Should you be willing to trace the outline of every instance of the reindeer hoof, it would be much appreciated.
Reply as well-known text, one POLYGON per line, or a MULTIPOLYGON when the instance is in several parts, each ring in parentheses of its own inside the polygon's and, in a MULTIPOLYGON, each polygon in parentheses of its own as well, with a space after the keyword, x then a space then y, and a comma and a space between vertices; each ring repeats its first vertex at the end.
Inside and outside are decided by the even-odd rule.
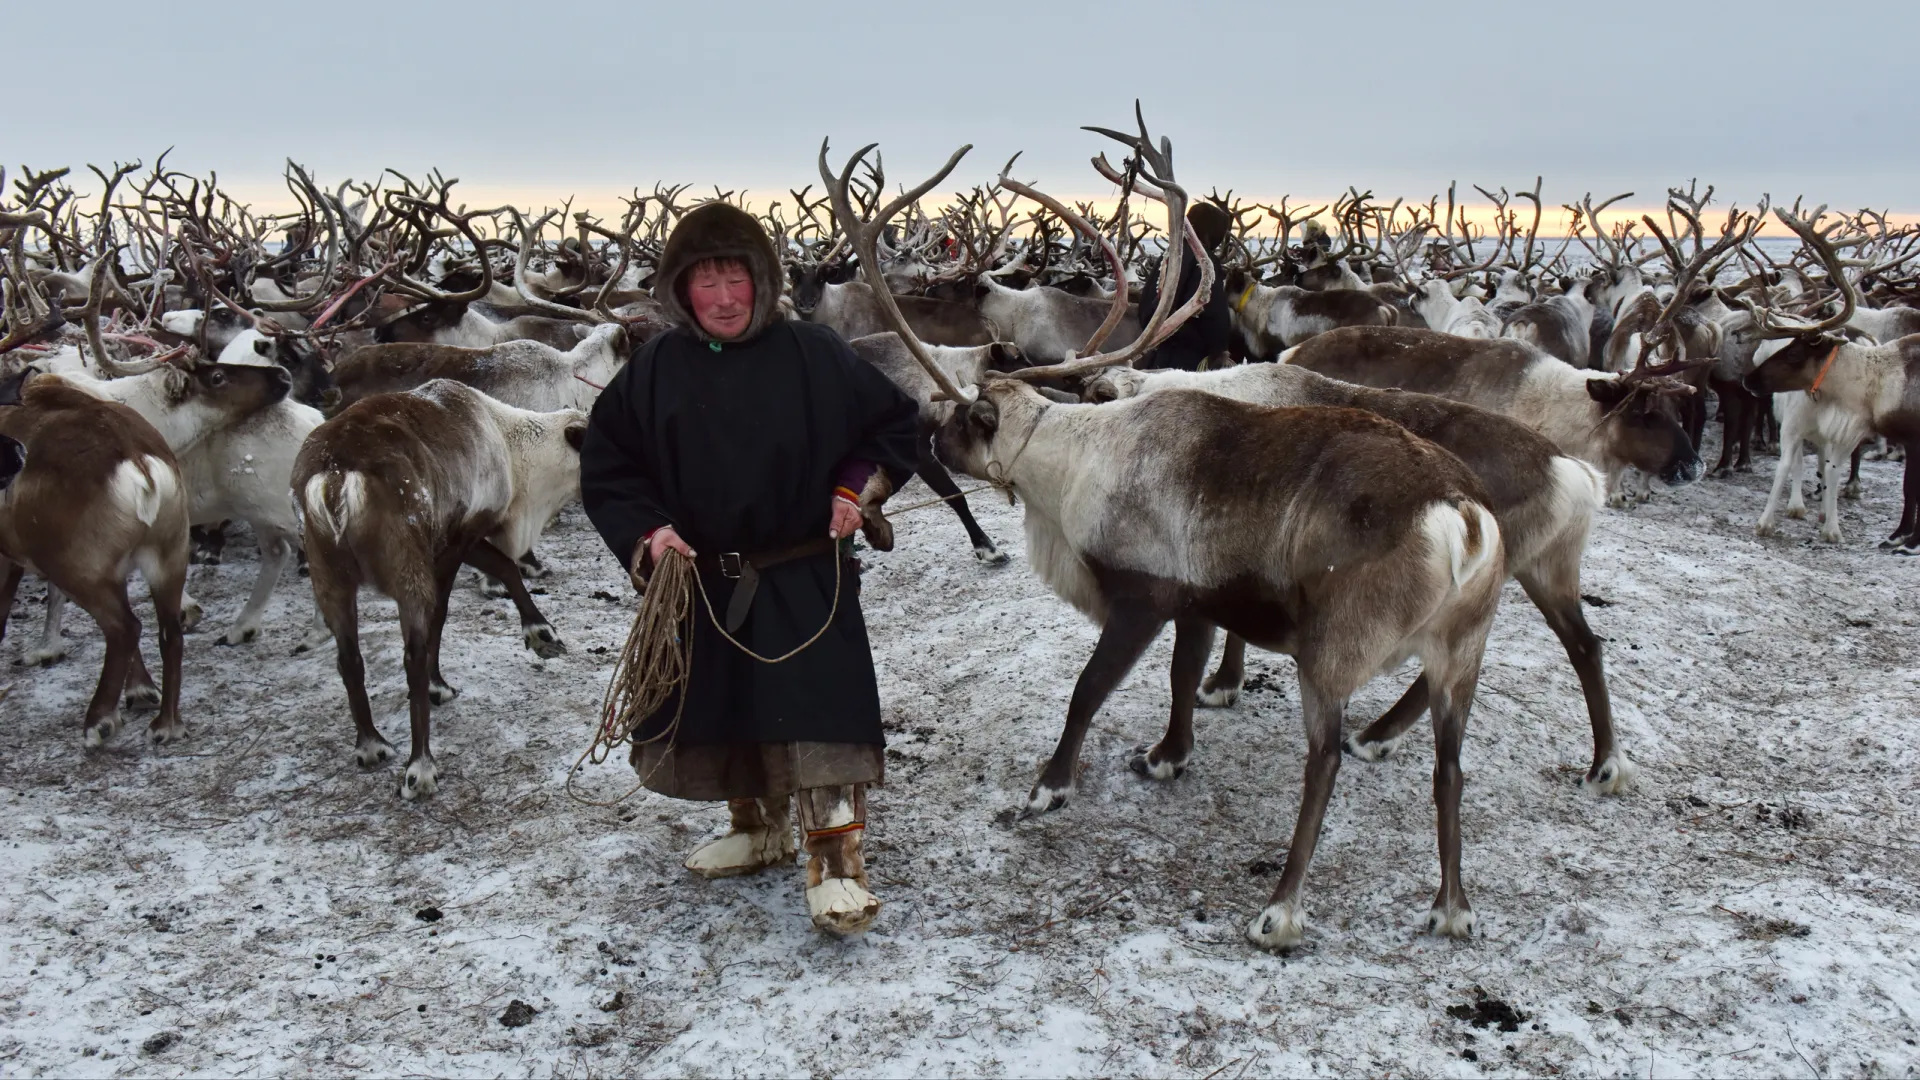
POLYGON ((1808 510, 1804 507, 1797 507, 1789 506, 1785 511, 1785 516, 1790 519, 1797 520, 1802 520, 1806 518, 1808 510))
POLYGON ((481 575, 479 590, 482 596, 492 599, 504 598, 510 594, 502 582, 488 575, 481 575))
POLYGON ((1247 929, 1247 937, 1260 948, 1287 953, 1301 944, 1306 926, 1304 912, 1297 903, 1275 903, 1268 906, 1255 917, 1247 929))
POLYGON ((536 655, 544 659, 556 657, 567 653, 567 648, 550 626, 544 622, 524 626, 526 644, 536 655))
POLYGON ((183 597, 181 612, 181 622, 182 632, 191 633, 196 631, 204 616, 204 611, 198 602, 189 597, 183 597))
POLYGON ((1830 526, 1821 528, 1819 535, 1820 540, 1826 543, 1838 545, 1843 543, 1841 531, 1836 527, 1830 526))
POLYGON ((447 704, 458 696, 459 691, 443 681, 436 679, 429 681, 429 697, 430 703, 436 706, 447 704))
POLYGON ((187 726, 176 716, 164 722, 161 718, 156 718, 149 727, 149 740, 152 745, 159 746, 183 740, 187 737, 187 726))
POLYGON ((974 547, 974 554, 977 560, 987 566, 1002 566, 1009 562, 1009 556, 1005 553, 1000 551, 992 544, 974 547))
POLYGON ((1027 804, 1017 815, 1017 820, 1027 820, 1060 809, 1067 804, 1072 794, 1072 788, 1053 789, 1044 784, 1036 784, 1032 790, 1027 804))
POLYGON ((370 767, 386 762, 394 756, 393 746, 376 735, 373 739, 360 742, 356 745, 354 756, 356 763, 363 767, 370 767))
POLYGON ((1209 682, 1204 684, 1196 696, 1196 704, 1202 707, 1213 708, 1226 708, 1235 705, 1239 699, 1242 688, 1240 684, 1224 685, 1215 686, 1209 682))
POLYGON ((1843 499, 1857 501, 1861 499, 1863 492, 1862 486, 1859 482, 1846 483, 1840 490, 1839 497, 1843 499))
POLYGON ((1131 770, 1142 777, 1147 779, 1164 782, 1178 778, 1183 775, 1187 767, 1187 762, 1183 760, 1176 762, 1168 760, 1154 761, 1158 748, 1139 747, 1129 763, 1131 770))
POLYGON ((1774 536, 1777 531, 1777 527, 1773 521, 1769 519, 1764 518, 1756 524, 1754 531, 1756 536, 1764 538, 1774 536))
POLYGON ((437 769, 432 757, 424 757, 415 760, 408 765, 401 778, 398 793, 403 800, 411 801, 433 795, 437 786, 437 769))
POLYGON ((217 646, 235 646, 251 642, 257 638, 260 627, 256 624, 241 625, 237 624, 215 642, 217 646))
POLYGON ((1343 741, 1343 749, 1345 753, 1362 761, 1371 763, 1382 761, 1393 755, 1399 748, 1404 737, 1404 733, 1391 739, 1379 741, 1363 741, 1359 735, 1349 736, 1343 741))
POLYGON ((1429 912, 1426 921, 1427 932, 1434 935, 1464 939, 1472 936, 1476 920, 1475 914, 1463 904, 1460 908, 1451 909, 1437 903, 1429 912))
POLYGON ((114 737, 121 725, 121 718, 117 715, 104 717, 83 730, 83 744, 89 748, 98 748, 114 737))
POLYGON ((126 688, 124 700, 127 708, 141 708, 156 707, 160 704, 161 696, 160 691, 152 685, 137 685, 126 688))
POLYGON ((1617 752, 1600 764, 1581 781, 1581 787, 1588 792, 1597 795, 1616 795, 1626 793, 1637 773, 1637 769, 1624 753, 1617 752))
MULTIPOLYGON (((49 667, 63 659, 67 654, 67 646, 63 640, 48 647, 36 648, 23 653, 21 660, 22 664, 32 666, 49 667)), ((1892 546, 1892 541, 1885 546, 1892 546)))

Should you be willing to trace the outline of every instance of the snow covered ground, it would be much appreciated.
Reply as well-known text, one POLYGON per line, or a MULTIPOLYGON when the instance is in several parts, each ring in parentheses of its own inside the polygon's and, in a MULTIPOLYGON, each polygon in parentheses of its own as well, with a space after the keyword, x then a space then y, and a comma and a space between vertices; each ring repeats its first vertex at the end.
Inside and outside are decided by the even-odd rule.
MULTIPOLYGON (((972 502, 1014 565, 977 566, 953 517, 938 507, 899 519, 899 551, 869 556, 865 588, 891 742, 889 784, 872 797, 873 878, 887 908, 865 941, 835 943, 809 928, 796 869, 745 880, 690 880, 678 860, 724 824, 724 810, 639 794, 613 809, 575 804, 561 784, 584 743, 632 607, 620 573, 576 510, 541 545, 555 572, 542 603, 572 652, 543 663, 524 650, 511 608, 464 583, 454 602, 443 667, 464 695, 435 714, 440 793, 416 806, 393 795, 397 766, 359 770, 332 654, 290 656, 311 607, 303 578, 282 583, 263 640, 233 649, 214 645, 255 574, 250 540, 235 537, 225 566, 196 568, 190 586, 209 612, 187 649, 187 743, 156 752, 135 724, 104 751, 84 752, 76 728, 102 649, 85 616, 69 619, 70 659, 46 671, 17 664, 39 635, 40 588, 22 589, 0 672, 0 1072, 9 1076, 198 1074, 719 1075, 1912 1075, 1920 1065, 1920 791, 1916 791, 1917 564, 1872 549, 1898 515, 1899 467, 1869 464, 1865 502, 1844 505, 1845 547, 1813 544, 1813 522, 1786 522, 1782 540, 1753 537, 1767 475, 1700 483, 1632 512, 1603 512, 1586 567, 1624 741, 1642 771, 1632 794, 1600 801, 1576 789, 1591 746, 1575 677, 1541 619, 1509 585, 1466 746, 1465 871, 1482 936, 1461 944, 1418 933, 1438 877, 1429 791, 1430 749, 1415 736, 1400 759, 1344 765, 1309 888, 1309 944, 1288 959, 1257 953, 1241 933, 1274 884, 1297 806, 1303 745, 1289 660, 1255 654, 1252 689, 1235 710, 1202 712, 1194 765, 1182 780, 1155 786, 1125 769, 1128 752, 1158 735, 1167 703, 1165 638, 1094 723, 1077 800, 1038 822, 1013 821, 1095 634, 1024 569, 1018 512, 984 494, 972 502)), ((404 746, 403 678, 391 603, 365 601, 370 686, 384 733, 404 746)), ((1352 705, 1359 724, 1397 697, 1406 676, 1375 681, 1352 705)), ((609 798, 632 783, 623 763, 587 768, 584 787, 609 798)))

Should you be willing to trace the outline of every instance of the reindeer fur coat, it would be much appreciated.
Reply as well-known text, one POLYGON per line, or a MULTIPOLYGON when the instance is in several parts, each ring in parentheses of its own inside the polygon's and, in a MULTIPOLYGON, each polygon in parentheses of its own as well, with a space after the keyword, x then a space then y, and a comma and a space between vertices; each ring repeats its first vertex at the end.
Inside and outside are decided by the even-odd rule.
MULTIPOLYGON (((700 555, 701 577, 715 612, 725 614, 735 583, 707 566, 714 555, 772 553, 827 536, 832 493, 852 462, 880 468, 897 487, 912 474, 919 408, 829 328, 782 319, 778 306, 783 280, 773 244, 752 216, 716 201, 693 210, 677 225, 663 252, 655 294, 678 325, 641 346, 597 400, 581 452, 582 496, 588 516, 624 566, 644 536, 668 524, 700 555), (701 331, 685 304, 683 277, 700 260, 724 257, 743 259, 755 285, 754 321, 738 340, 717 342, 701 331)), ((774 744, 882 744, 877 688, 866 630, 858 605, 857 563, 843 555, 838 613, 820 640, 783 664, 761 664, 724 639, 696 596, 692 668, 674 746, 774 744)), ((835 555, 824 553, 771 566, 763 572, 745 622, 733 636, 763 656, 779 656, 811 637, 826 621, 834 603, 835 555)), ((751 790, 759 781, 737 778, 735 783, 655 786, 669 795, 703 798, 780 794, 751 790)), ((638 740, 662 733, 680 703, 672 700, 638 732, 638 740)))

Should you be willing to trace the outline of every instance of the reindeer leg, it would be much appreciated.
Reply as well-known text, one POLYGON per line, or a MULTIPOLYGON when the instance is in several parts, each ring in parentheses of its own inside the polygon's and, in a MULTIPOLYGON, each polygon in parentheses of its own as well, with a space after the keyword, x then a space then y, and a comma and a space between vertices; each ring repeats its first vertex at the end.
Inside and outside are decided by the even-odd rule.
POLYGON ((1840 492, 1840 498, 1856 501, 1862 497, 1863 490, 1860 475, 1860 469, 1862 458, 1868 446, 1868 441, 1864 440, 1854 447, 1850 459, 1850 470, 1848 478, 1840 492))
POLYGON ((157 745, 186 738, 187 729, 179 713, 183 659, 183 602, 186 562, 183 551, 179 566, 179 576, 164 575, 163 580, 148 582, 156 614, 162 663, 162 678, 159 712, 149 726, 149 741, 157 745))
POLYGON ((68 649, 62 631, 67 597, 49 581, 47 587, 47 608, 41 642, 38 647, 22 654, 22 663, 29 665, 49 666, 66 657, 68 649))
POLYGON ((1920 446, 1906 445, 1905 450, 1905 463, 1903 473, 1903 514, 1895 534, 1884 546, 1892 547, 1899 555, 1920 555, 1920 446))
POLYGON ((923 438, 920 442, 916 464, 916 473, 936 495, 946 500, 966 531, 977 559, 984 564, 996 566, 1006 564, 1008 556, 1000 551, 976 521, 958 487, 947 470, 932 456, 930 440, 923 438))
POLYGON ((1245 659, 1246 643, 1244 638, 1230 632, 1226 636, 1220 665, 1203 683, 1196 703, 1205 707, 1230 707, 1237 702, 1245 682, 1245 659))
POLYGON ((452 590, 455 584, 461 562, 458 558, 446 557, 436 569, 435 584, 436 594, 434 610, 430 625, 428 695, 430 704, 437 706, 451 702, 460 692, 446 681, 440 669, 441 642, 452 590))
POLYGON ((292 555, 293 548, 290 537, 275 530, 261 531, 258 537, 260 568, 250 597, 232 626, 217 644, 236 645, 251 641, 258 635, 264 611, 280 576, 292 555))
POLYGON ((1821 494, 1822 512, 1822 524, 1819 534, 1821 540, 1834 544, 1842 544, 1842 536, 1839 524, 1838 503, 1840 492, 1840 475, 1842 463, 1838 456, 1828 459, 1823 454, 1822 467, 1823 490, 1821 494))
MULTIPOLYGON (((1774 479, 1765 508, 1755 528, 1756 535, 1764 537, 1775 535, 1777 528, 1775 524, 1782 496, 1790 485, 1793 490, 1792 503, 1800 503, 1800 444, 1798 424, 1782 425, 1791 429, 1782 433, 1780 448, 1780 456, 1776 466, 1774 479)), ((1787 514, 1791 517, 1804 516, 1804 503, 1797 514, 1790 507, 1787 514)))
POLYGON ((398 599, 403 647, 403 661, 407 680, 411 743, 410 758, 400 780, 398 793, 403 800, 412 801, 433 794, 437 787, 437 768, 430 749, 431 706, 429 684, 433 659, 431 645, 433 635, 432 616, 437 608, 437 596, 412 595, 398 599))
POLYGON ((505 587, 520 615, 527 647, 543 658, 551 658, 566 653, 566 647, 534 604, 514 562, 488 541, 482 539, 467 549, 462 558, 466 564, 499 580, 505 587))
POLYGON ((1475 920, 1461 880, 1461 852, 1460 805, 1463 783, 1459 757, 1477 681, 1479 658, 1475 653, 1466 672, 1435 694, 1432 712, 1436 744, 1436 755, 1433 783, 1442 883, 1426 921, 1429 933, 1453 937, 1471 937, 1475 920))
POLYGON ((1279 882, 1267 906, 1254 918, 1247 931, 1249 939, 1265 949, 1287 951, 1301 943, 1306 923, 1303 902, 1304 882, 1320 834, 1325 812, 1341 762, 1340 747, 1345 701, 1322 690, 1309 677, 1310 666, 1304 661, 1301 665, 1300 692, 1308 744, 1302 799, 1289 851, 1279 882))
POLYGON ((379 732, 373 722, 370 703, 365 686, 365 665, 359 645, 359 622, 357 606, 357 583, 349 579, 336 581, 328 559, 335 553, 327 553, 318 557, 310 557, 309 571, 317 609, 335 643, 337 669, 343 683, 355 729, 355 762, 364 768, 392 759, 394 748, 379 732))
POLYGON ((1043 769, 1020 816, 1031 817, 1063 807, 1073 793, 1081 746, 1092 718, 1120 680, 1124 678, 1168 621, 1143 605, 1128 605, 1124 601, 1114 603, 1095 649, 1078 678, 1069 703, 1065 726, 1055 751, 1043 769))
POLYGON ((1194 616, 1184 616, 1175 620, 1176 634, 1170 675, 1172 692, 1169 725, 1161 740, 1151 748, 1144 748, 1129 762, 1133 771, 1146 778, 1164 781, 1179 777, 1186 769, 1194 742, 1193 715, 1197 693, 1216 632, 1215 624, 1194 616))
POLYGON ((127 597, 124 579, 102 582, 70 582, 66 592, 100 627, 106 646, 101 676, 89 705, 83 727, 83 742, 89 747, 101 746, 117 732, 121 721, 119 704, 121 695, 128 683, 130 670, 138 657, 140 623, 127 597))
POLYGON ((18 588, 24 576, 25 567, 0 555, 0 642, 4 642, 5 634, 18 588))
POLYGON ((1591 725, 1594 746, 1592 766, 1581 782, 1583 788, 1596 794, 1619 794, 1626 790, 1636 772, 1630 760, 1616 745, 1608 687, 1605 680, 1602 643, 1586 621, 1578 591, 1578 551, 1568 556, 1571 567, 1548 566, 1516 577, 1563 646, 1581 684, 1591 725))
POLYGON ((1427 674, 1423 671, 1389 710, 1359 733, 1344 740, 1343 751, 1363 761, 1372 762, 1383 760, 1396 752, 1407 731, 1428 708, 1430 699, 1430 684, 1427 674))

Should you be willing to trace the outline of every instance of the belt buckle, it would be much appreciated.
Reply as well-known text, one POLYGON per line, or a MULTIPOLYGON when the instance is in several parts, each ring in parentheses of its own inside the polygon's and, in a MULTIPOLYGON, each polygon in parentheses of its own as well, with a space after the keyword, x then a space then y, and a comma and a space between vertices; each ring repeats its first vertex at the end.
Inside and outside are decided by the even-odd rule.
POLYGON ((717 558, 719 571, 723 578, 737 580, 742 576, 744 561, 743 556, 737 552, 724 552, 719 554, 717 558))

